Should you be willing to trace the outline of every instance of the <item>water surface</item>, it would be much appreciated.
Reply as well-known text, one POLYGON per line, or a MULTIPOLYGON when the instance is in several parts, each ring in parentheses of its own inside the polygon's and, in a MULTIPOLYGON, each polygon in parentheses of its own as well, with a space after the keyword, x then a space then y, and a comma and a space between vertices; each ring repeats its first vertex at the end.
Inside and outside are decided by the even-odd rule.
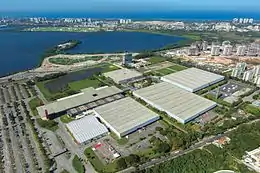
POLYGON ((0 31, 0 76, 20 71, 31 69, 37 66, 40 62, 41 56, 45 50, 50 48, 60 43, 64 42, 68 40, 78 40, 82 41, 82 44, 75 48, 69 51, 69 53, 97 53, 104 52, 109 53, 121 51, 137 52, 147 50, 160 48, 170 44, 173 44, 185 38, 180 37, 170 36, 149 33, 133 32, 107 32, 85 33, 56 32, 10 32, 0 31))

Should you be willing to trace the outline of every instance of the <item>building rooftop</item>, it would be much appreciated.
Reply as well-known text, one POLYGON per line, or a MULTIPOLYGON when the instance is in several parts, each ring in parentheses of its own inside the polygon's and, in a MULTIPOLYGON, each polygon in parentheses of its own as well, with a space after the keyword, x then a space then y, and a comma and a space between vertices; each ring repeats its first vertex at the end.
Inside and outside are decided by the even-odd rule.
POLYGON ((134 91, 134 95, 141 98, 142 99, 151 105, 164 111, 171 116, 179 121, 183 123, 194 118, 202 113, 203 113, 207 111, 216 106, 216 103, 212 101, 206 99, 197 95, 175 86, 170 84, 166 82, 162 82, 151 86, 134 91))
POLYGON ((255 107, 260 107, 260 100, 257 100, 253 102, 252 105, 257 106, 255 107))
POLYGON ((260 162, 260 147, 256 149, 249 152, 246 153, 251 156, 253 158, 258 162, 260 162))
POLYGON ((215 173, 236 173, 234 171, 230 170, 221 170, 214 172, 215 173))
POLYGON ((132 70, 124 68, 125 69, 121 69, 105 73, 104 72, 104 76, 108 77, 112 79, 117 83, 121 83, 119 82, 122 81, 134 78, 141 77, 142 75, 142 74, 134 70, 132 70))
POLYGON ((210 85, 218 82, 222 80, 224 80, 224 76, 223 76, 209 72, 200 69, 194 68, 191 68, 184 70, 174 73, 167 75, 162 77, 162 80, 170 83, 174 85, 184 89, 191 92, 194 92, 201 89, 206 87, 210 85))
POLYGON ((88 141, 92 139, 102 135, 106 133, 108 133, 108 129, 101 123, 97 120, 97 118, 91 115, 89 115, 77 120, 73 121, 69 123, 66 125, 68 129, 72 134, 75 139, 78 143, 82 143, 86 141, 88 141))
POLYGON ((158 118, 159 120, 159 115, 158 115, 144 106, 133 99, 128 97, 127 98, 121 99, 107 104, 96 108, 94 109, 99 116, 111 126, 120 134, 125 133, 133 128, 145 123, 150 120, 158 118))
POLYGON ((111 87, 104 87, 95 89, 91 87, 89 88, 84 89, 78 94, 59 99, 51 103, 47 104, 43 106, 37 107, 37 110, 39 114, 41 117, 45 116, 45 110, 47 110, 48 114, 52 114, 57 113, 76 107, 81 105, 99 100, 122 92, 123 91, 113 86, 111 87))

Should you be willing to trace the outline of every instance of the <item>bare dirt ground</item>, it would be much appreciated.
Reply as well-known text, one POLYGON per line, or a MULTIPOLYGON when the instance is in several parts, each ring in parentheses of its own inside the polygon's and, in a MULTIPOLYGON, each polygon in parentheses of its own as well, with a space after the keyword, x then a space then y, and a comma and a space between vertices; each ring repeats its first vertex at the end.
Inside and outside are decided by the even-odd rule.
POLYGON ((167 68, 174 65, 175 64, 168 61, 166 61, 161 63, 160 63, 148 66, 149 67, 145 70, 152 71, 159 70, 165 68, 167 68))
POLYGON ((242 56, 244 57, 238 56, 216 56, 204 55, 200 57, 190 56, 185 56, 184 58, 188 60, 195 61, 200 61, 206 63, 217 64, 221 64, 227 66, 234 65, 239 62, 245 62, 250 66, 260 64, 260 58, 258 57, 254 57, 242 56))

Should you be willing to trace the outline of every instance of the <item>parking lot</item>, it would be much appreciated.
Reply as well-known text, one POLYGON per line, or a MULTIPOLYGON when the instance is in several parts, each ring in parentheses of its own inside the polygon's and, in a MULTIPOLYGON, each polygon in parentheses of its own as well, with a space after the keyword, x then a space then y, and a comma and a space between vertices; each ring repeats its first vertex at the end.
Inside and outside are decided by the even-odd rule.
POLYGON ((162 126, 158 121, 149 125, 144 128, 140 129, 137 131, 129 135, 128 136, 128 141, 125 147, 128 151, 130 153, 136 153, 149 148, 151 147, 150 141, 149 143, 150 138, 154 136, 161 139, 161 140, 166 141, 167 139, 166 137, 162 135, 157 131, 156 132, 156 127, 159 127, 164 128, 164 126, 162 126))
POLYGON ((15 83, 10 85, 4 84, 0 85, 0 105, 2 105, 15 101, 29 98, 33 95, 32 94, 29 89, 29 87, 25 84, 19 84, 15 83))
POLYGON ((233 82, 230 82, 220 87, 218 91, 218 89, 216 89, 212 91, 211 90, 211 94, 216 95, 219 91, 220 97, 221 98, 223 99, 230 96, 236 92, 241 90, 246 87, 241 84, 233 82))
POLYGON ((0 87, 0 159, 0 169, 4 172, 12 173, 17 172, 24 172, 28 173, 33 172, 43 172, 44 167, 44 162, 40 153, 32 131, 30 126, 27 121, 28 109, 25 102, 28 102, 29 98, 32 98, 33 95, 28 86, 24 83, 10 83, 6 84, 1 84, 0 87))

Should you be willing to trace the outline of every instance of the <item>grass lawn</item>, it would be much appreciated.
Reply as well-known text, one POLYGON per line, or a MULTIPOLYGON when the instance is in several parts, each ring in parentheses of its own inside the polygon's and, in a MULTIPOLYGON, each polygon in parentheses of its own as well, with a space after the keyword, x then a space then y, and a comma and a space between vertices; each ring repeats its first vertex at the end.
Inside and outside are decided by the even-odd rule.
POLYGON ((245 112, 258 116, 256 115, 260 116, 260 108, 253 106, 255 105, 248 104, 244 107, 244 111, 247 111, 245 112))
POLYGON ((141 157, 145 157, 150 159, 155 158, 161 155, 160 153, 156 153, 153 148, 149 148, 145 149, 139 152, 135 153, 136 154, 140 156, 141 157))
POLYGON ((161 119, 160 121, 159 119, 159 123, 162 125, 164 126, 162 127, 168 128, 170 125, 165 121, 161 119))
POLYGON ((154 71, 153 73, 158 76, 162 76, 177 72, 183 70, 187 69, 187 67, 176 64, 174 65, 169 67, 154 71))
POLYGON ((62 92, 51 93, 47 88, 45 88, 44 84, 50 81, 37 82, 36 84, 37 86, 43 94, 45 98, 49 101, 51 100, 55 100, 59 98, 65 97, 69 95, 68 92, 71 91, 80 91, 82 89, 90 87, 98 88, 102 83, 97 79, 93 79, 88 78, 78 81, 69 83, 68 86, 69 86, 68 89, 67 89, 62 92))
POLYGON ((168 68, 162 68, 164 69, 156 70, 156 72, 161 74, 164 75, 162 76, 167 75, 175 72, 172 70, 166 69, 168 68))
POLYGON ((181 36, 194 40, 200 40, 202 38, 200 36, 191 34, 188 34, 184 35, 181 36))
POLYGON ((208 94, 204 96, 206 98, 218 103, 224 106, 226 106, 230 107, 231 105, 231 104, 219 98, 217 98, 214 96, 210 94, 208 94))
POLYGON ((128 139, 124 137, 125 138, 119 138, 115 133, 111 132, 110 133, 111 137, 115 139, 119 145, 124 145, 128 143, 128 139))
POLYGON ((187 67, 176 64, 177 65, 174 65, 170 67, 169 68, 176 71, 179 71, 187 69, 187 67))
POLYGON ((75 63, 76 63, 75 60, 68 58, 50 58, 49 61, 50 63, 62 65, 71 65, 75 63))
POLYGON ((90 87, 97 88, 102 84, 99 80, 95 79, 92 79, 88 78, 86 79, 74 82, 67 84, 69 85, 69 89, 70 88, 73 90, 78 91, 82 89, 90 87))
POLYGON ((167 60, 163 57, 159 57, 155 56, 154 57, 150 57, 148 61, 152 64, 155 64, 160 63, 165 61, 167 60))
POLYGON ((155 154, 154 150, 151 148, 147 148, 149 149, 143 150, 137 153, 138 155, 143 156, 150 157, 150 156, 155 154))
POLYGON ((36 109, 38 107, 43 105, 43 104, 42 100, 37 97, 29 101, 29 105, 31 110, 32 110, 33 115, 36 116, 38 115, 38 113, 36 109))
POLYGON ((104 165, 97 156, 91 148, 86 148, 86 150, 84 152, 85 155, 93 166, 97 172, 117 172, 116 166, 116 161, 113 162, 107 165, 104 165))
POLYGON ((120 68, 115 66, 111 64, 106 63, 101 66, 103 68, 102 73, 104 73, 116 70, 120 69, 120 68))
POLYGON ((46 100, 51 101, 56 99, 53 98, 60 98, 64 96, 64 97, 68 95, 64 92, 60 92, 52 93, 46 88, 45 89, 45 84, 51 80, 46 80, 48 81, 38 82, 36 84, 37 86, 42 93, 46 99, 46 100))
POLYGON ((102 56, 87 56, 83 58, 74 58, 76 59, 70 58, 50 58, 49 61, 54 64, 67 65, 73 65, 73 64, 87 61, 92 60, 97 61, 103 58, 102 56))
POLYGON ((72 164, 75 170, 79 173, 84 173, 85 171, 85 170, 84 166, 80 160, 80 158, 76 155, 75 155, 72 161, 72 164))
POLYGON ((104 165, 99 159, 91 148, 86 148, 86 150, 84 152, 85 155, 91 163, 96 170, 96 171, 101 172, 102 169, 103 171, 104 165))
POLYGON ((47 100, 49 100, 49 99, 51 96, 52 95, 48 89, 46 87, 45 89, 45 85, 44 87, 45 83, 49 82, 51 80, 46 80, 48 81, 38 82, 37 81, 36 85, 42 93, 47 100))
POLYGON ((40 127, 50 130, 54 132, 55 131, 59 128, 58 125, 58 123, 53 120, 42 120, 41 118, 37 118, 36 120, 40 127))
POLYGON ((128 143, 128 139, 124 137, 125 138, 118 139, 117 141, 119 145, 124 145, 128 143))
POLYGON ((65 115, 64 115, 60 117, 60 120, 64 123, 68 123, 76 119, 69 117, 71 116, 65 115))
POLYGON ((160 76, 165 76, 163 74, 158 72, 159 71, 152 71, 152 73, 151 71, 152 75, 162 77, 160 76))
POLYGON ((74 142, 77 143, 78 143, 78 142, 75 138, 73 134, 71 132, 67 127, 66 125, 65 127, 67 131, 73 139, 74 142))

